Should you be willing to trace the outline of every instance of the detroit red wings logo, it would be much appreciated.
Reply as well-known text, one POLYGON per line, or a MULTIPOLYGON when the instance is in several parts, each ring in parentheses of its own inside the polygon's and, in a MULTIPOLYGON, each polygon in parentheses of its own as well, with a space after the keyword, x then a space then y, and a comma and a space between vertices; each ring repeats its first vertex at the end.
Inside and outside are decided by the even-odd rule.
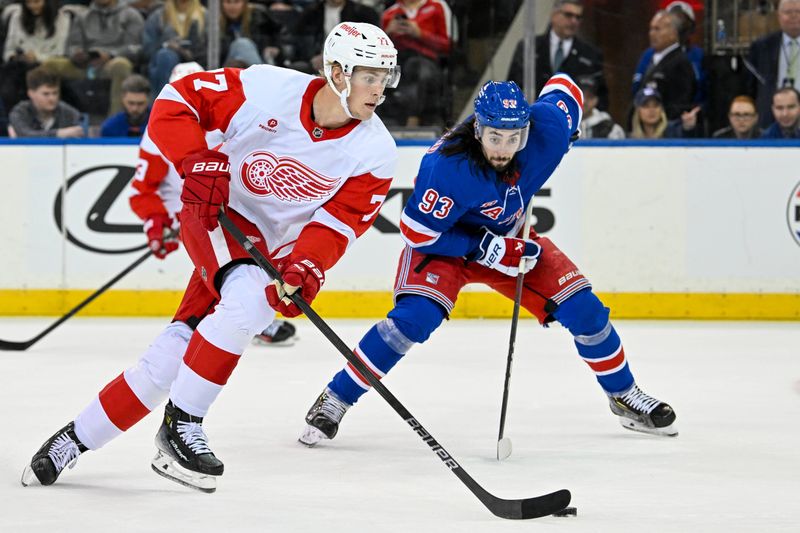
POLYGON ((247 190, 257 196, 267 196, 272 194, 278 199, 285 202, 310 202, 327 197, 335 190, 339 183, 340 179, 327 177, 315 171, 299 161, 287 156, 278 157, 268 151, 257 151, 247 156, 242 163, 240 171, 241 182, 247 190))

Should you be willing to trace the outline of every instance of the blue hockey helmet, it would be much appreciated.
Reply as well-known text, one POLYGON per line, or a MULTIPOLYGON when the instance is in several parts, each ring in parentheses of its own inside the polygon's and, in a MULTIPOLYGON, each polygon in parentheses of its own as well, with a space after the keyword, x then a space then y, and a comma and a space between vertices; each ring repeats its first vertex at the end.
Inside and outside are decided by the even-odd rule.
POLYGON ((485 127, 508 130, 509 129, 521 129, 521 141, 517 150, 521 150, 526 144, 530 122, 531 109, 522 91, 515 82, 511 81, 500 82, 488 81, 482 87, 474 101, 474 110, 476 121, 476 136, 480 141, 485 127))

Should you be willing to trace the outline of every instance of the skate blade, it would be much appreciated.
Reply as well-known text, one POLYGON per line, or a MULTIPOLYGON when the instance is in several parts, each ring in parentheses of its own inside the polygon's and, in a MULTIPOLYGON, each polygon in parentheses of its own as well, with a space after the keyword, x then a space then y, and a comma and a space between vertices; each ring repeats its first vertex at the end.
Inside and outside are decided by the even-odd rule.
POLYGON ((674 424, 660 428, 650 427, 630 419, 620 417, 620 424, 626 429, 637 432, 655 435, 659 436, 674 437, 678 436, 678 430, 674 426, 674 424))
POLYGON ((307 425, 300 437, 297 439, 300 443, 308 447, 313 447, 321 441, 324 440, 329 440, 328 437, 317 428, 309 425, 307 425))
POLYGON ((26 487, 38 481, 33 470, 30 465, 26 465, 23 471, 20 481, 22 485, 26 487))
POLYGON ((270 342, 262 340, 257 337, 253 337, 252 344, 258 346, 270 347, 277 348, 290 347, 294 345, 297 339, 294 337, 278 342, 270 342))
POLYGON ((151 468, 159 475, 184 486, 207 493, 212 493, 216 491, 216 476, 213 476, 192 471, 185 468, 180 465, 171 457, 159 449, 156 455, 151 462, 151 468))

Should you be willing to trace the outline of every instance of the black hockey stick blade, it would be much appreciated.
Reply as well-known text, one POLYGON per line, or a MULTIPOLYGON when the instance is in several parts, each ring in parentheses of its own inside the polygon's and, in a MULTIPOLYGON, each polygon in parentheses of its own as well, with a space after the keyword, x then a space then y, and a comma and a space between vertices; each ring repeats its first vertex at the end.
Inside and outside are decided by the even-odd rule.
MULTIPOLYGON (((508 519, 532 519, 550 515, 563 509, 569 505, 572 496, 568 490, 560 490, 552 493, 530 498, 510 500, 501 499, 489 493, 470 476, 461 466, 416 419, 406 408, 372 373, 347 345, 313 309, 297 291, 289 297, 292 301, 334 346, 356 369, 385 401, 401 416, 434 453, 495 516, 508 519)), ((224 213, 220 212, 219 223, 248 253, 258 265, 275 280, 282 281, 280 274, 274 266, 224 213)))
POLYGON ((509 519, 532 519, 549 516, 562 510, 568 506, 571 500, 571 492, 565 489, 544 495, 530 498, 515 500, 505 500, 490 495, 492 499, 489 503, 483 501, 487 508, 499 517, 509 519))
POLYGON ((36 343, 45 336, 64 322, 73 316, 99 296, 152 255, 153 251, 149 250, 135 261, 80 303, 40 333, 31 339, 26 341, 8 341, 0 339, 0 350, 11 351, 24 351, 36 343))

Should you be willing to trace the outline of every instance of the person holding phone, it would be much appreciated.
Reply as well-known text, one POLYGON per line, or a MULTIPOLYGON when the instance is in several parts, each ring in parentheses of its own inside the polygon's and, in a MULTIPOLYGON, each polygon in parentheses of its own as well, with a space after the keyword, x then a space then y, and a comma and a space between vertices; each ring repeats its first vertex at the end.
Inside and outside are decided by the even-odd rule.
POLYGON ((158 94, 167 82, 175 66, 181 63, 195 61, 202 65, 206 64, 206 9, 201 5, 199 0, 166 0, 163 6, 152 12, 147 18, 142 39, 145 56, 150 59, 147 72, 154 95, 158 94))
POLYGON ((93 0, 86 11, 73 19, 66 47, 66 56, 53 57, 42 63, 45 67, 57 73, 62 79, 71 80, 93 79, 94 77, 111 80, 107 115, 121 111, 122 82, 131 74, 141 49, 141 35, 144 23, 142 16, 135 9, 116 0, 93 0))
POLYGON ((448 4, 443 0, 399 0, 385 10, 382 17, 383 28, 396 45, 399 55, 399 62, 404 78, 404 85, 387 100, 387 111, 383 114, 388 115, 400 124, 409 127, 424 125, 439 125, 448 113, 440 104, 444 79, 441 62, 448 57, 456 35, 455 22, 448 4))

